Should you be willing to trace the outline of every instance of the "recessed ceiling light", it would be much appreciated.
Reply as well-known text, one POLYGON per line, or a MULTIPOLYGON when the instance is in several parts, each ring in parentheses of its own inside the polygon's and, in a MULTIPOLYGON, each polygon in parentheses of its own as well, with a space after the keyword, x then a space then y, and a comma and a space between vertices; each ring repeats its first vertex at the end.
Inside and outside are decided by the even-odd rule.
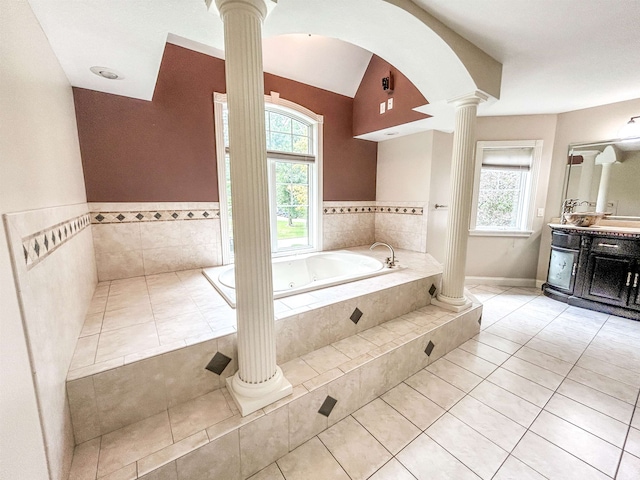
POLYGON ((106 79, 113 80, 122 79, 122 76, 111 69, 106 67, 94 66, 90 68, 91 72, 106 79))

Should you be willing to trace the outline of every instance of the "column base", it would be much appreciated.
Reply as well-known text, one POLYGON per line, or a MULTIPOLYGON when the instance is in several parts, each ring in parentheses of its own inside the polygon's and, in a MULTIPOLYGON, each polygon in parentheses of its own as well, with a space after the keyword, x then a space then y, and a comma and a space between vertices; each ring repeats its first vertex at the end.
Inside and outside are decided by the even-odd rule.
POLYGON ((448 310, 456 312, 457 313, 469 309, 473 304, 470 300, 465 297, 461 298, 450 298, 445 296, 437 295, 437 297, 431 300, 431 304, 435 305, 448 310))
POLYGON ((240 411, 242 416, 246 416, 266 406, 291 394, 293 389, 291 384, 284 376, 280 367, 276 367, 276 373, 272 378, 265 382, 258 384, 253 384, 247 383, 240 379, 237 372, 226 380, 228 390, 234 400, 240 411))

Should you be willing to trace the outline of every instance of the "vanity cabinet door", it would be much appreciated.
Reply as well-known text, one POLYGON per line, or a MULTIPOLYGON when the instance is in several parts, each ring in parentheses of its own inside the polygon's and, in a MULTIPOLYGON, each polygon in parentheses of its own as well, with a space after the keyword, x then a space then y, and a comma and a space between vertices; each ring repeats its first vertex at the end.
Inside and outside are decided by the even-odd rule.
POLYGON ((585 290, 582 297, 610 304, 621 306, 626 306, 629 298, 634 263, 633 259, 621 257, 601 255, 592 253, 589 257, 585 290))
POLYGON ((579 251, 553 247, 552 246, 547 280, 547 284, 557 289, 569 294, 573 293, 575 282, 578 257, 579 251))
POLYGON ((632 286, 631 295, 629 301, 629 307, 640 311, 640 261, 636 265, 636 270, 633 277, 632 282, 632 286))

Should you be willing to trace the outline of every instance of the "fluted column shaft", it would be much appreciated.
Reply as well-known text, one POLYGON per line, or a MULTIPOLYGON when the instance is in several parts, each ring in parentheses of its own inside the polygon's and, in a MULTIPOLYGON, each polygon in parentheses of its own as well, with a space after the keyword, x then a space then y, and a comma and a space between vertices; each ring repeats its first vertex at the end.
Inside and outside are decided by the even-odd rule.
POLYGON ((239 371, 230 383, 232 393, 256 399, 277 388, 283 375, 276 364, 268 188, 261 30, 267 10, 264 0, 216 0, 224 23, 227 95, 229 118, 229 141, 233 212, 238 356, 239 371))
POLYGON ((475 138, 477 107, 480 102, 487 98, 479 92, 475 93, 453 101, 456 109, 455 114, 455 125, 451 177, 451 188, 445 246, 445 258, 441 290, 437 296, 438 304, 444 306, 450 306, 456 309, 465 308, 471 304, 464 295, 465 272, 473 190, 475 138))

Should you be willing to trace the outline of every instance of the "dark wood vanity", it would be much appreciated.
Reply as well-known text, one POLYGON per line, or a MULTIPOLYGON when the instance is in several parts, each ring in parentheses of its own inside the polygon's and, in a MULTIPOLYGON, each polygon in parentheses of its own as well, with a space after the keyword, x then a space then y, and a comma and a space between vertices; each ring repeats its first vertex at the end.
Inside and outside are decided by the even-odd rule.
POLYGON ((545 295, 568 304, 633 319, 640 320, 640 228, 605 226, 581 228, 568 225, 550 224, 552 232, 552 243, 548 277, 543 289, 545 295))

